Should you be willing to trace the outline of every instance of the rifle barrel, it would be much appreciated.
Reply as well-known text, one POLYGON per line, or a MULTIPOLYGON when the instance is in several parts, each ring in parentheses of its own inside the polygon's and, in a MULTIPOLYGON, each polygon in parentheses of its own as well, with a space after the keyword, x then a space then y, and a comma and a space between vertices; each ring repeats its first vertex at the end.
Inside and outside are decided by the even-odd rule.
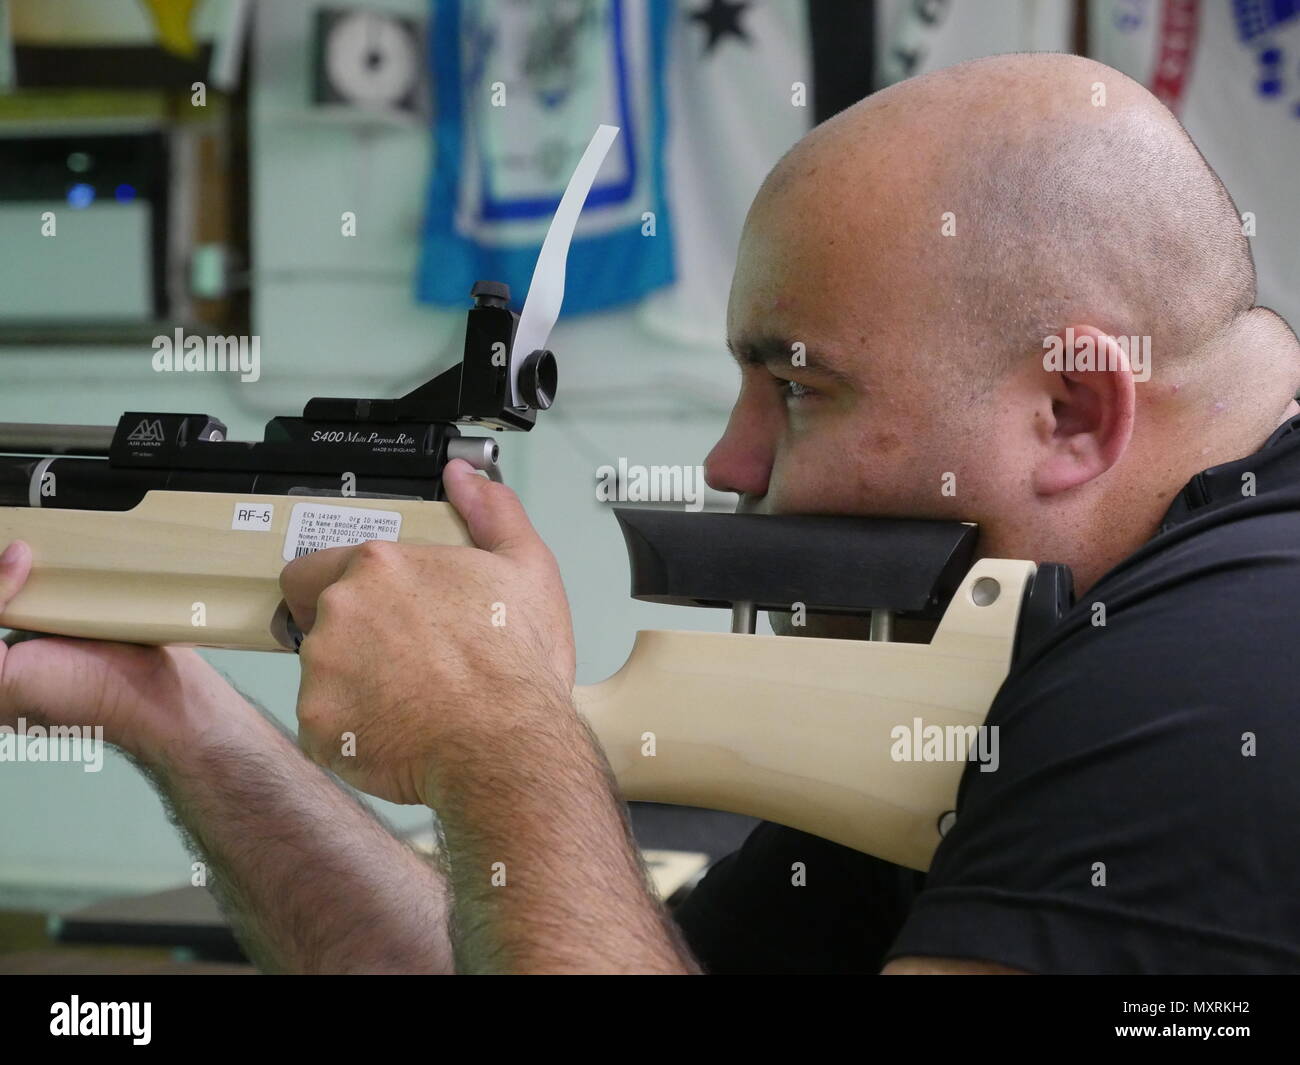
POLYGON ((106 426, 12 423, 0 423, 0 454, 108 456, 116 427, 106 426))

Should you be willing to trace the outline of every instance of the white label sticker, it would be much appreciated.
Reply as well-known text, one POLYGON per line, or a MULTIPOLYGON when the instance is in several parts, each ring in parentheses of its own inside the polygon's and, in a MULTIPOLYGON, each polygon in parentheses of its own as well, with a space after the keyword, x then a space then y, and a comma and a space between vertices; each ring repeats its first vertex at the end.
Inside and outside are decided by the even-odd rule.
POLYGON ((403 517, 400 512, 350 507, 333 506, 316 503, 298 503, 293 506, 285 541, 283 555, 284 561, 290 561, 323 549, 355 545, 372 540, 398 541, 403 517))
POLYGON ((243 502, 237 502, 234 508, 231 529, 249 531, 269 531, 273 528, 274 504, 243 502))

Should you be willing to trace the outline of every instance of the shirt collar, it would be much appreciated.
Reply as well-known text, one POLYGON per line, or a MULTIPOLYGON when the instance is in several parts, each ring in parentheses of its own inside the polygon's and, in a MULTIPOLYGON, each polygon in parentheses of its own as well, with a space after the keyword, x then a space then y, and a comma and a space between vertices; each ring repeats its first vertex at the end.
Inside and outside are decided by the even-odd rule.
POLYGON ((1253 474, 1253 494, 1257 496, 1286 487, 1300 485, 1300 414, 1277 428, 1259 450, 1241 459, 1209 468, 1195 475, 1174 500, 1163 520, 1160 529, 1162 533, 1200 514, 1243 499, 1244 474, 1253 474))

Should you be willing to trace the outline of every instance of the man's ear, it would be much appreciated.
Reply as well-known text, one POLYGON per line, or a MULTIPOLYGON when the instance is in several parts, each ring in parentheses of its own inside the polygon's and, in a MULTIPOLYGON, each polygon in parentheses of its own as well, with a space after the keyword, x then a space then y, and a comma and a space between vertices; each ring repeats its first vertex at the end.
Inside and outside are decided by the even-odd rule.
POLYGON ((1136 380, 1126 352, 1111 336, 1091 326, 1071 326, 1045 342, 1041 380, 1043 403, 1051 409, 1047 417, 1039 420, 1036 429, 1040 451, 1033 468, 1033 488, 1039 495, 1053 495, 1087 483, 1113 467, 1130 443, 1135 418, 1136 380))

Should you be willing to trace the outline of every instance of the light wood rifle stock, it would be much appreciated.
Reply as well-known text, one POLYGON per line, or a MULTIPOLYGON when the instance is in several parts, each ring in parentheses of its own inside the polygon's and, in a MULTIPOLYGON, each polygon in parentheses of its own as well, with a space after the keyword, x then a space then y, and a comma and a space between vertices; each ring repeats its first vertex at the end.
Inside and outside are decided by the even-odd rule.
POLYGON ((914 869, 925 870, 940 840, 939 819, 953 808, 964 761, 894 761, 895 727, 912 734, 915 718, 927 726, 980 726, 1010 667, 1022 597, 1036 566, 1028 562, 985 558, 977 562, 955 594, 930 644, 666 631, 640 631, 628 662, 608 681, 575 690, 577 706, 600 739, 625 799, 679 803, 746 814, 787 825, 914 869), (979 607, 970 591, 984 577, 998 582, 997 599, 979 607))
MULTIPOLYGON (((670 631, 641 631, 624 668, 603 683, 575 688, 575 702, 603 747, 625 798, 703 806, 775 821, 912 868, 925 870, 940 839, 939 818, 952 809, 965 761, 894 760, 896 727, 912 733, 915 718, 927 726, 979 726, 1010 667, 1023 595, 1036 566, 1029 562, 985 558, 974 565, 952 599, 930 644, 920 644, 670 631), (971 589, 987 578, 998 594, 980 606, 971 589)), ((278 582, 292 505, 303 502, 401 512, 403 543, 470 544, 464 524, 449 503, 152 491, 133 511, 120 512, 0 508, 0 545, 21 538, 32 546, 36 561, 30 581, 0 617, 0 627, 149 644, 183 644, 251 650, 283 650, 270 625, 281 599, 278 582), (275 513, 269 531, 231 531, 235 503, 271 504, 275 513), (195 603, 204 603, 207 626, 193 625, 195 603)))
POLYGON ((28 582, 0 616, 0 626, 61 635, 159 645, 173 644, 260 651, 286 651, 271 629, 282 597, 279 580, 292 509, 300 503, 401 513, 400 543, 471 545, 464 523, 450 504, 408 500, 153 491, 130 511, 90 511, 32 508, 0 508, 0 542, 22 539, 32 547, 35 562, 28 582), (272 519, 265 531, 232 530, 235 506, 249 503, 272 506, 272 519), (196 604, 203 604, 203 626, 195 626, 196 604))

